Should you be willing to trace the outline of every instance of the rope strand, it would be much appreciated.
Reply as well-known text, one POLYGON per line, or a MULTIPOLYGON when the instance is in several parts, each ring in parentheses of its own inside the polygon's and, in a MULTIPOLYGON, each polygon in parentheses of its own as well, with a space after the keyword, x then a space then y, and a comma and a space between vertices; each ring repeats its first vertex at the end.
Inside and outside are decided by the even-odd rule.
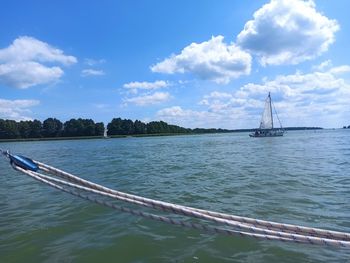
MULTIPOLYGON (((15 169, 40 182, 59 190, 92 202, 124 212, 150 219, 160 221, 171 224, 216 233, 256 238, 258 239, 275 240, 287 242, 303 243, 350 248, 350 233, 346 233, 340 232, 288 224, 284 224, 216 212, 179 205, 147 198, 114 190, 94 183, 40 162, 34 161, 38 166, 40 170, 50 175, 57 176, 65 180, 56 178, 37 172, 24 169, 13 163, 15 169), (180 215, 201 220, 211 221, 218 224, 222 224, 229 228, 221 228, 209 225, 184 221, 144 212, 121 206, 84 194, 85 193, 90 193, 101 197, 110 198, 135 205, 180 215)), ((0 150, 8 158, 10 153, 0 150)))
POLYGON ((61 176, 68 179, 87 186, 91 188, 134 200, 149 204, 153 206, 158 206, 162 208, 167 208, 170 210, 181 208, 187 209, 204 214, 218 218, 236 221, 242 223, 260 227, 261 228, 265 228, 268 230, 278 230, 282 232, 289 233, 293 233, 302 235, 304 234, 332 239, 338 239, 346 241, 350 241, 350 234, 336 231, 325 230, 321 229, 299 226, 288 224, 283 224, 274 222, 255 219, 251 218, 232 215, 205 210, 193 208, 185 206, 177 205, 165 202, 142 197, 117 191, 94 183, 88 181, 63 171, 58 169, 39 162, 34 161, 39 165, 40 169, 48 172, 52 172, 56 175, 61 176))

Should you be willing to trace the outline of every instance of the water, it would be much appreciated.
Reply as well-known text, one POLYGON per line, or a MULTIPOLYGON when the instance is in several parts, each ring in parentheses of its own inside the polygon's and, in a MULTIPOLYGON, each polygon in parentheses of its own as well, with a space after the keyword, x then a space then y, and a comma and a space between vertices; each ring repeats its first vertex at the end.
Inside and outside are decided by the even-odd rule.
MULTIPOLYGON (((247 133, 95 140, 0 143, 0 148, 28 156, 96 182, 122 191, 190 206, 263 219, 350 232, 350 131, 344 130, 288 132, 283 138, 249 138, 247 133)), ((50 188, 12 170, 4 159, 0 159, 0 262, 300 262, 344 262, 349 260, 349 251, 345 249, 329 248, 308 245, 292 244, 218 235, 213 235, 140 218, 95 205, 50 188)))

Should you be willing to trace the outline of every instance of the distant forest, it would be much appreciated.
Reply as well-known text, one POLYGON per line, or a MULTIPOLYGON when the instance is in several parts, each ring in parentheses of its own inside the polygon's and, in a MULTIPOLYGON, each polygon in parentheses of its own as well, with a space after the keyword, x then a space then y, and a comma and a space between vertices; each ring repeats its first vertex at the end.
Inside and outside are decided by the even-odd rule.
POLYGON ((6 120, 0 119, 0 139, 15 139, 38 138, 70 137, 85 136, 102 136, 104 132, 104 125, 102 122, 96 123, 90 119, 72 119, 63 123, 59 120, 55 118, 49 118, 42 122, 38 120, 28 121, 21 121, 17 122, 13 120, 6 120))
MULTIPOLYGON (((104 125, 101 121, 96 123, 91 119, 72 119, 63 123, 59 120, 55 118, 48 118, 42 122, 38 120, 22 121, 16 122, 18 121, 0 119, 0 139, 18 139, 41 138, 70 137, 104 136, 104 125)), ((190 129, 168 124, 162 121, 153 121, 146 124, 138 120, 134 121, 128 119, 114 118, 107 126, 108 131, 107 136, 120 135, 165 134, 207 133, 230 132, 230 130, 220 129, 204 129, 198 128, 194 129, 190 129)))
MULTIPOLYGON (((59 120, 55 118, 48 118, 42 122, 38 120, 18 121, 0 119, 0 139, 14 139, 49 138, 72 137, 83 137, 104 136, 104 123, 100 122, 95 123, 92 119, 84 119, 80 118, 76 119, 72 119, 63 123, 59 120)), ((250 132, 256 129, 238 129, 234 130, 210 128, 199 128, 191 129, 169 124, 163 121, 154 121, 147 123, 142 122, 138 120, 134 121, 127 119, 115 118, 107 124, 108 136, 148 135, 157 134, 190 134, 213 133, 242 132, 250 132)), ((285 130, 302 130, 323 129, 319 127, 286 127, 285 130)))

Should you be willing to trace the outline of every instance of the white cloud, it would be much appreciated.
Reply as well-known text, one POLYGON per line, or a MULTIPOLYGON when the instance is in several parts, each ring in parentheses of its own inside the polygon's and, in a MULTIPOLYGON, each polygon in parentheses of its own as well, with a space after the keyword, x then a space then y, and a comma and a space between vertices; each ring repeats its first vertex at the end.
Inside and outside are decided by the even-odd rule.
POLYGON ((348 65, 341 65, 343 66, 334 67, 329 70, 330 73, 335 74, 341 74, 345 73, 350 72, 350 66, 348 65))
POLYGON ((343 74, 349 72, 350 72, 350 66, 348 65, 344 65, 333 67, 333 65, 331 60, 326 60, 318 65, 311 67, 316 71, 323 72, 328 71, 333 74, 343 74))
POLYGON ((85 64, 89 66, 94 66, 105 63, 107 61, 104 59, 96 59, 86 58, 84 61, 85 64))
POLYGON ((53 47, 46 43, 31 37, 25 36, 15 39, 11 45, 6 48, 0 50, 0 82, 12 87, 24 89, 35 85, 48 83, 57 81, 63 74, 63 70, 57 66, 47 66, 42 63, 59 63, 65 65, 70 65, 76 63, 77 59, 72 56, 65 55, 62 50, 53 47))
POLYGON ((179 106, 172 106, 174 107, 165 108, 157 112, 156 117, 160 120, 162 120, 172 124, 180 125, 181 126, 191 128, 206 127, 210 127, 210 123, 214 125, 211 127, 217 127, 215 121, 213 124, 212 120, 216 120, 218 118, 215 114, 205 111, 197 111, 188 109, 184 109, 179 106))
POLYGON ((151 71, 155 72, 171 74, 178 73, 190 73, 202 79, 215 81, 217 83, 227 83, 232 79, 237 78, 242 75, 246 75, 250 74, 251 66, 251 57, 248 53, 243 51, 233 43, 229 45, 223 42, 224 36, 216 36, 207 41, 200 43, 193 43, 183 49, 179 55, 173 55, 151 67, 151 71))
POLYGON ((89 69, 86 69, 82 70, 81 74, 83 77, 92 76, 101 76, 105 75, 105 72, 102 70, 89 69))
POLYGON ((129 94, 134 94, 134 95, 138 93, 138 90, 142 90, 142 94, 138 96, 135 96, 131 98, 124 98, 124 102, 129 103, 135 104, 139 106, 151 105, 156 104, 167 101, 169 100, 171 96, 168 92, 156 92, 152 94, 150 93, 154 90, 167 87, 171 85, 168 81, 159 80, 158 81, 150 82, 132 82, 124 84, 123 87, 129 91, 129 94))
POLYGON ((171 96, 170 95, 168 92, 156 92, 152 94, 146 94, 139 96, 125 99, 125 102, 128 103, 137 104, 135 105, 142 106, 151 105, 161 103, 169 100, 171 96))
POLYGON ((328 60, 324 61, 318 65, 313 66, 312 69, 316 71, 325 71, 325 70, 330 68, 332 66, 332 62, 331 60, 328 60))
POLYGON ((297 64, 303 61, 311 59, 318 56, 328 50, 329 45, 335 41, 335 32, 339 30, 339 26, 336 20, 332 20, 316 11, 314 2, 311 0, 307 1, 297 0, 271 0, 271 2, 265 5, 254 13, 254 19, 247 22, 244 28, 237 37, 237 44, 243 48, 259 56, 262 65, 266 65, 297 64))
POLYGON ((205 95, 201 101, 200 100, 199 105, 202 105, 209 106, 209 110, 211 111, 220 109, 218 108, 223 108, 227 106, 228 104, 227 102, 231 99, 233 95, 229 93, 223 92, 213 91, 215 92, 211 92, 209 95, 205 95), (222 102, 227 101, 224 103, 222 102))
POLYGON ((159 116, 176 117, 186 117, 186 116, 190 117, 194 117, 194 115, 200 115, 200 113, 192 110, 184 110, 179 106, 172 106, 174 107, 165 108, 159 111, 158 111, 157 115, 159 116))
POLYGON ((150 82, 132 82, 124 84, 123 87, 127 89, 134 90, 141 89, 146 90, 150 90, 162 88, 168 87, 170 84, 169 82, 161 80, 156 80, 158 81, 150 82))
POLYGON ((299 72, 288 75, 281 75, 272 80, 265 80, 261 83, 248 83, 232 93, 225 93, 216 91, 204 96, 200 104, 205 109, 200 111, 196 111, 188 109, 184 109, 178 106, 160 110, 155 117, 186 127, 210 127, 233 128, 250 128, 257 127, 260 120, 265 98, 270 91, 278 114, 284 126, 308 126, 341 127, 347 123, 350 115, 350 84, 338 75, 339 71, 348 71, 349 68, 344 66, 334 67, 325 72, 313 72, 304 74, 299 72))
POLYGON ((212 92, 208 95, 204 96, 205 99, 213 98, 214 99, 219 99, 232 98, 232 94, 224 92, 221 92, 216 91, 212 92))
POLYGON ((11 62, 20 61, 18 62, 25 61, 52 62, 57 62, 66 65, 75 64, 77 61, 76 57, 65 55, 62 50, 53 47, 46 43, 31 37, 26 36, 22 36, 14 40, 12 44, 8 47, 0 50, 0 61, 4 62, 13 61, 11 62))
POLYGON ((30 112, 29 108, 35 106, 39 104, 39 100, 12 100, 0 99, 0 118, 7 119, 11 119, 19 121, 20 120, 30 120, 31 118, 27 116, 26 115, 30 113, 30 112))
POLYGON ((47 67, 42 65, 36 62, 32 62, 22 62, 12 63, 0 64, 0 82, 6 85, 22 89, 24 89, 35 85, 49 83, 57 80, 63 75, 63 71, 58 67, 47 67))
POLYGON ((304 74, 298 72, 295 74, 278 76, 274 80, 266 81, 260 85, 251 83, 244 86, 235 94, 238 98, 247 100, 246 107, 255 108, 258 106, 258 98, 263 96, 271 91, 273 95, 277 100, 275 104, 278 109, 281 119, 290 126, 312 126, 322 126, 339 127, 349 113, 350 107, 350 85, 346 81, 335 74, 339 72, 339 67, 334 67, 325 72, 315 72, 304 74))
POLYGON ((236 128, 245 127, 246 124, 243 117, 245 115, 238 109, 232 108, 224 114, 223 112, 208 110, 198 110, 184 109, 179 106, 175 106, 167 108, 160 110, 156 113, 156 118, 167 122, 185 127, 192 128, 226 128, 230 129, 236 127, 236 128))

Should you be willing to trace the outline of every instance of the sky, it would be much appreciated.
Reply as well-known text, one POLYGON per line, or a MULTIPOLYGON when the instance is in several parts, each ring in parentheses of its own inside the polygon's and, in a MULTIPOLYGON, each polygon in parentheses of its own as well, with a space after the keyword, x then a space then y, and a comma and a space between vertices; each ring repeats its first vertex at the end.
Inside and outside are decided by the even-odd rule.
POLYGON ((271 92, 273 103, 283 126, 320 126, 326 128, 337 128, 350 124, 350 20, 348 16, 350 2, 346 0, 322 0, 308 1, 296 0, 244 1, 220 0, 166 1, 162 0, 98 1, 32 1, 2 0, 0 22, 0 118, 20 121, 38 119, 42 121, 52 116, 64 122, 72 118, 88 118, 106 123, 118 117, 147 122, 159 120, 189 128, 199 127, 236 129, 258 127, 267 94, 271 92))

